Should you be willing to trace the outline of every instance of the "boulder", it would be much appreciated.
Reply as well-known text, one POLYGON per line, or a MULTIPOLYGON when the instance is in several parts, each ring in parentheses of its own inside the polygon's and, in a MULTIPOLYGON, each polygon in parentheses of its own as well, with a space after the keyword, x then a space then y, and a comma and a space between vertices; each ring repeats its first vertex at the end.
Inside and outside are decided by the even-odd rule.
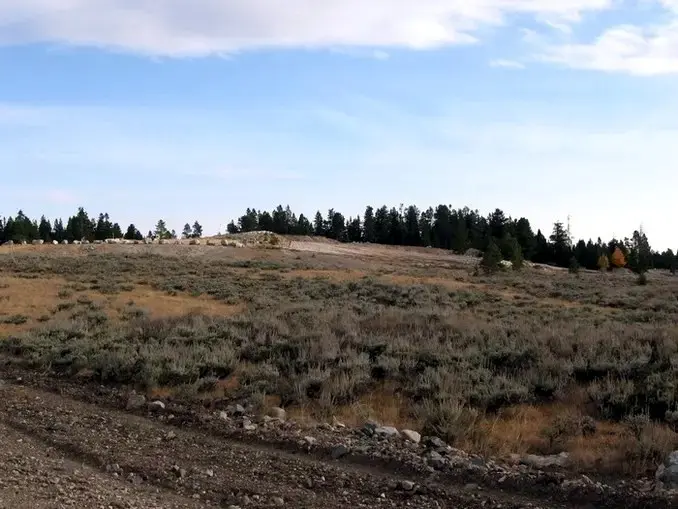
POLYGON ((401 432, 404 438, 408 441, 412 442, 416 444, 419 444, 421 440, 421 436, 418 432, 406 429, 401 432))
POLYGON ((568 466, 569 462, 569 453, 564 452, 557 455, 545 456, 534 455, 530 454, 525 456, 521 459, 521 463, 538 469, 555 468, 563 468, 568 466))
POLYGON ((678 489, 678 451, 673 451, 666 459, 663 464, 660 465, 656 472, 656 479, 663 484, 666 489, 678 489))
POLYGON ((375 429, 374 431, 374 435, 388 438, 401 436, 399 432, 395 427, 387 426, 382 426, 375 429))

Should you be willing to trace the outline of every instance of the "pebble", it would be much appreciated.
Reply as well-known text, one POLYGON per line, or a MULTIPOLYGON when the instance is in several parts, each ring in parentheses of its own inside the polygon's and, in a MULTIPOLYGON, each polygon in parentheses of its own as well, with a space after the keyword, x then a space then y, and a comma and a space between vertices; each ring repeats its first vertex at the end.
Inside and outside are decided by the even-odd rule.
POLYGON ((347 455, 349 452, 348 448, 344 445, 343 444, 338 446, 337 446, 332 450, 331 455, 333 459, 339 459, 347 455))

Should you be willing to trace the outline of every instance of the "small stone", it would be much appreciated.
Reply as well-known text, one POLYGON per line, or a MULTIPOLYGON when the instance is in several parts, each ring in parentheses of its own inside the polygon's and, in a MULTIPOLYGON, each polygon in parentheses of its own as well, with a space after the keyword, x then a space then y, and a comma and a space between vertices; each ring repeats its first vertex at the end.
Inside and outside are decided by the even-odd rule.
POLYGON ((185 469, 181 468, 177 465, 172 466, 172 472, 179 478, 185 478, 187 473, 185 469))
POLYGON ((137 410, 144 407, 146 404, 146 397, 140 394, 132 393, 129 397, 126 406, 126 410, 130 411, 131 410, 137 410))
POLYGON ((405 439, 416 444, 419 444, 421 440, 421 436, 418 432, 411 430, 406 429, 401 432, 405 439))
POLYGON ((305 436, 304 435, 303 440, 308 446, 312 446, 316 445, 317 441, 317 439, 313 437, 309 436, 305 436))
POLYGON ((165 409, 165 404, 161 401, 154 401, 150 403, 149 403, 148 407, 150 411, 157 412, 161 411, 165 409))
POLYGON ((225 421, 230 421, 230 419, 228 413, 225 411, 220 411, 219 414, 219 419, 225 421))
POLYGON ((275 506, 284 506, 285 504, 284 499, 281 497, 273 497, 272 500, 275 506))
POLYGON ((349 452, 348 448, 344 445, 342 444, 337 446, 332 450, 331 455, 332 459, 339 459, 347 455, 349 452))
POLYGON ((338 420, 337 419, 336 417, 333 417, 333 426, 337 428, 346 428, 346 425, 338 420))
POLYGON ((231 413, 235 416, 241 416, 245 414, 245 410, 243 406, 239 404, 237 404, 230 407, 231 411, 231 413))
POLYGON ((208 477, 214 477, 214 471, 211 469, 207 469, 206 472, 205 472, 208 477))
POLYGON ((411 481, 407 480, 401 482, 401 488, 405 491, 412 491, 415 487, 415 483, 411 481))
POLYGON ((176 433, 173 431, 169 431, 164 437, 166 441, 170 441, 176 438, 176 433))

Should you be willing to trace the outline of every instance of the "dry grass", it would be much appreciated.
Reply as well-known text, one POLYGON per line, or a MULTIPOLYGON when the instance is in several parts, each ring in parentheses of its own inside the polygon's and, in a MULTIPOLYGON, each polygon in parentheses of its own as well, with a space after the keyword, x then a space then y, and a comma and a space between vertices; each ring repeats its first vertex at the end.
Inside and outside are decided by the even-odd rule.
POLYGON ((677 447, 678 374, 677 279, 653 272, 648 286, 640 287, 626 275, 527 269, 522 272, 475 277, 468 260, 439 251, 314 243, 304 251, 174 246, 101 246, 91 250, 31 245, 0 258, 0 348, 24 359, 28 365, 106 382, 134 384, 154 397, 191 398, 207 405, 234 398, 250 398, 262 405, 283 405, 294 418, 309 422, 338 420, 355 426, 370 418, 392 425, 437 434, 458 445, 487 455, 570 452, 579 468, 636 474, 651 470, 665 452, 677 447), (646 414, 650 420, 638 427, 639 414, 646 414))

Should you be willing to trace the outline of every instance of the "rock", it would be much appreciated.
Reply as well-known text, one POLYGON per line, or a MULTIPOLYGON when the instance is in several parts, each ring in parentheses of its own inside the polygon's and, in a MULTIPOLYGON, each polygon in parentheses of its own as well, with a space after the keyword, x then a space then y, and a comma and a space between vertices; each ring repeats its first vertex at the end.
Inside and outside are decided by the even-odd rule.
POLYGON ((283 409, 279 407, 271 407, 268 412, 268 416, 283 421, 286 419, 286 411, 283 409))
POLYGON ((245 431, 253 431, 257 429, 257 425, 253 423, 248 419, 244 419, 242 422, 242 426, 245 431))
POLYGON ((187 473, 185 469, 181 468, 177 465, 172 466, 172 472, 174 473, 176 477, 181 478, 185 478, 187 473))
POLYGON ((227 412, 225 411, 220 411, 219 414, 219 419, 225 421, 230 421, 230 419, 227 412))
POLYGON ((303 439, 304 443, 309 446, 313 446, 316 445, 317 441, 317 439, 313 437, 309 436, 304 436, 303 439))
POLYGON ((176 438, 176 433, 173 431, 169 431, 164 437, 166 441, 170 441, 176 438))
POLYGON ((415 487, 415 483, 411 481, 407 480, 401 482, 401 488, 405 491, 412 491, 415 487))
POLYGON ((338 420, 337 419, 336 417, 333 417, 333 423, 332 425, 337 428, 342 428, 340 429, 346 428, 346 425, 338 420))
POLYGON ((565 452, 555 455, 548 456, 528 455, 524 456, 521 460, 522 464, 530 466, 534 468, 541 469, 557 467, 561 468, 566 467, 569 463, 569 454, 565 452))
POLYGON ((673 451, 666 459, 663 464, 660 465, 656 472, 655 476, 657 480, 663 483, 664 487, 668 489, 678 489, 678 451, 673 451))
POLYGON ((332 450, 331 455, 332 459, 339 459, 345 456, 349 453, 349 450, 344 444, 337 446, 332 450))
POLYGON ((245 414, 245 410, 243 406, 239 404, 237 404, 229 407, 227 410, 229 413, 235 416, 241 416, 245 414))
POLYGON ((161 401, 154 401, 150 403, 149 403, 148 407, 150 411, 152 411, 156 412, 161 411, 165 409, 165 404, 161 401))
POLYGON ((447 447, 447 444, 441 439, 437 437, 426 437, 424 440, 425 445, 426 445, 431 448, 442 449, 447 447))
POLYGON ((416 444, 419 444, 421 440, 421 436, 418 432, 406 429, 401 432, 405 439, 416 444))
POLYGON ((361 430, 364 434, 368 436, 372 436, 375 434, 375 430, 380 427, 379 423, 370 420, 364 424, 361 430))
POLYGON ((446 464, 446 460, 436 451, 432 451, 428 456, 427 461, 430 466, 437 470, 440 470, 444 468, 446 464))
POLYGON ((396 437, 400 435, 399 431, 395 427, 387 426, 381 426, 383 427, 378 427, 374 429, 374 434, 379 436, 388 437, 386 438, 396 437))
POLYGON ((281 497, 274 497, 273 496, 272 501, 275 506, 284 506, 285 504, 284 499, 281 497))
POLYGON ((126 406, 126 410, 137 410, 146 406, 146 397, 140 394, 132 393, 129 397, 126 406))

